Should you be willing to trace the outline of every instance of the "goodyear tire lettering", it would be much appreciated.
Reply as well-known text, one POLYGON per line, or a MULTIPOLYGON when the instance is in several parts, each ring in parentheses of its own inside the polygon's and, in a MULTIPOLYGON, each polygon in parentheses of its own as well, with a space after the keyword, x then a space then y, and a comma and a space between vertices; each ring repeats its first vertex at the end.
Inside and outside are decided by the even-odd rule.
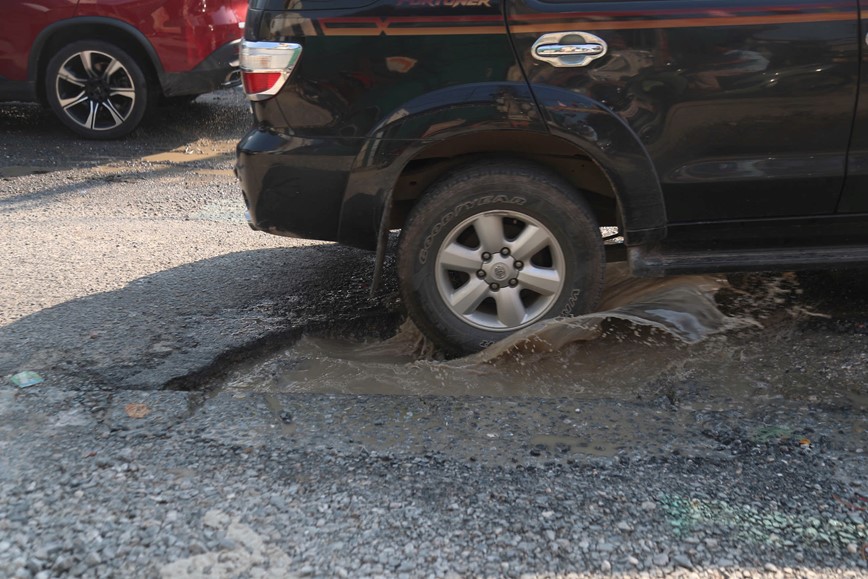
POLYGON ((581 289, 575 289, 571 291, 570 297, 562 310, 560 314, 561 317, 565 317, 570 316, 577 303, 581 293, 581 289))

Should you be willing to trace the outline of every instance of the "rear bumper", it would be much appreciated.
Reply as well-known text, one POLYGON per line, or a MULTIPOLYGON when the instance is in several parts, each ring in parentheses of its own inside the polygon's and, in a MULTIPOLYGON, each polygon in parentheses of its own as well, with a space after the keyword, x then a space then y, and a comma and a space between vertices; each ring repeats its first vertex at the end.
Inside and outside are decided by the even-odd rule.
POLYGON ((224 87, 240 85, 239 62, 239 55, 240 39, 230 42, 220 47, 190 71, 171 73, 163 73, 160 78, 164 96, 177 96, 203 94, 224 87))
POLYGON ((236 175, 239 179, 247 208, 247 221, 253 229, 279 235, 338 242, 339 221, 347 182, 355 155, 351 150, 330 139, 304 139, 259 128, 255 128, 242 138, 237 147, 236 175))

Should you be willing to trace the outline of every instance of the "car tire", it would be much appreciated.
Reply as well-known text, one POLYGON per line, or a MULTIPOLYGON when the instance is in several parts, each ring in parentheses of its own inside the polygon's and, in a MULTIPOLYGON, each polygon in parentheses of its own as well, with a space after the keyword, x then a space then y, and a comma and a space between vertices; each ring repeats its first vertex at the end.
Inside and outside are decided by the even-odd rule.
POLYGON ((604 282, 605 256, 599 227, 588 204, 574 187, 553 173, 537 166, 514 161, 480 163, 455 170, 430 187, 412 210, 402 230, 398 253, 398 273, 402 299, 410 317, 427 336, 449 356, 476 352, 518 330, 546 318, 587 313, 598 304, 604 282))
POLYGON ((81 136, 91 139, 113 139, 127 135, 138 126, 149 106, 150 92, 147 79, 142 68, 133 57, 116 45, 104 41, 84 40, 65 46, 52 57, 47 66, 45 77, 45 92, 48 103, 61 122, 81 136))

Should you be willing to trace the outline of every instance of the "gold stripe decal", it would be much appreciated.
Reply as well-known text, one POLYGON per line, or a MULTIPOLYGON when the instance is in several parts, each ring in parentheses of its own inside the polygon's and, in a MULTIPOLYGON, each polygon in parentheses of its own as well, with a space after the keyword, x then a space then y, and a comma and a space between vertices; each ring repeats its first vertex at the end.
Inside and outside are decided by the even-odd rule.
MULTIPOLYGON (((683 18, 631 20, 590 20, 581 18, 565 19, 563 15, 558 15, 558 19, 547 22, 529 22, 520 18, 509 27, 513 33, 543 33, 574 29, 599 30, 668 29, 674 28, 773 25, 856 20, 855 12, 843 12, 830 12, 739 16, 729 15, 683 18)), ((500 16, 451 16, 438 18, 408 17, 394 17, 390 18, 368 17, 321 18, 317 22, 324 36, 360 36, 463 35, 505 34, 506 30, 500 16)))
POLYGON ((451 35, 505 34, 506 30, 501 16, 460 16, 440 19, 428 18, 398 17, 389 18, 367 17, 325 18, 318 21, 323 34, 327 36, 368 36, 451 35))
POLYGON ((530 33, 553 32, 565 30, 565 25, 588 30, 664 29, 698 27, 743 26, 758 25, 770 25, 855 20, 855 15, 848 13, 822 13, 820 14, 794 14, 779 16, 710 17, 702 18, 686 18, 665 20, 623 21, 609 21, 563 22, 520 24, 511 26, 511 31, 518 33, 530 33))
POLYGON ((436 8, 439 7, 450 7, 454 8, 463 7, 482 7, 491 8, 490 0, 398 0, 397 6, 424 7, 436 8))

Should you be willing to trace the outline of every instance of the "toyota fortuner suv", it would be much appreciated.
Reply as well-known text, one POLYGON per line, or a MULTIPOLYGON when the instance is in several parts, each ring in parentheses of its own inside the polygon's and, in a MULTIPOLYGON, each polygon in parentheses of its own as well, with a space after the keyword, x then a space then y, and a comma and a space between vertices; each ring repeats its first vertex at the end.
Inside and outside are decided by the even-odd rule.
POLYGON ((401 229, 397 260, 401 296, 413 321, 450 354, 471 352, 542 319, 593 310, 603 288, 608 231, 620 239, 633 273, 644 277, 686 272, 864 266, 868 258, 868 0, 643 0, 251 0, 241 52, 243 83, 253 108, 256 124, 238 145, 237 168, 252 227, 268 233, 334 241, 376 251, 381 262, 390 230, 401 229))

